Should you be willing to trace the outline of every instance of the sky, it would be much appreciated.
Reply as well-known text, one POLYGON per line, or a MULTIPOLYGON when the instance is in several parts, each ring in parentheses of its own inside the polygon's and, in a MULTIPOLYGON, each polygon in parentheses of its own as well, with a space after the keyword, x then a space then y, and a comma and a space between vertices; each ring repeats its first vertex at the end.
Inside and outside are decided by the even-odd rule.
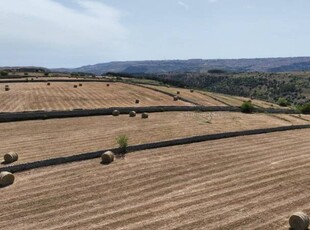
POLYGON ((40 66, 52 68, 63 67, 77 67, 85 65, 114 61, 187 59, 209 59, 283 57, 310 56, 310 0, 304 0, 0 0, 0 66, 40 66))

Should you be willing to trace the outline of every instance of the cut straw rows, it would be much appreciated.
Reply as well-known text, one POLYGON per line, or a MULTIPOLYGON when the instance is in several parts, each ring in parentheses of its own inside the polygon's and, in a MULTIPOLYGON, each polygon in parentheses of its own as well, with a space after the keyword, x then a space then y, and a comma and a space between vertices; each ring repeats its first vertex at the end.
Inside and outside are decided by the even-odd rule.
MULTIPOLYGON (((113 228, 124 226, 135 228, 142 227, 146 222, 155 228, 160 226, 172 224, 184 226, 192 221, 200 226, 206 217, 199 214, 205 210, 213 210, 208 212, 207 225, 212 226, 220 223, 211 216, 225 217, 245 206, 242 202, 255 199, 263 204, 267 204, 279 211, 284 204, 291 201, 297 202, 303 197, 292 194, 296 185, 288 187, 281 191, 280 182, 294 180, 296 179, 296 172, 308 166, 304 159, 306 155, 309 141, 303 134, 296 131, 269 135, 265 135, 257 140, 253 137, 240 138, 234 152, 229 151, 235 142, 227 140, 208 142, 207 153, 204 143, 196 144, 184 147, 167 148, 166 150, 156 150, 140 153, 142 160, 136 158, 136 154, 129 156, 124 163, 120 162, 111 167, 104 169, 104 174, 98 174, 94 161, 83 163, 83 167, 79 164, 72 164, 73 168, 61 167, 51 168, 49 175, 41 169, 36 172, 44 172, 44 178, 54 178, 46 184, 45 189, 52 188, 49 194, 55 198, 55 202, 47 203, 36 206, 36 202, 40 204, 40 200, 46 198, 46 193, 37 196, 31 195, 31 191, 37 193, 41 190, 30 188, 23 194, 28 196, 20 199, 25 202, 10 205, 15 211, 18 205, 26 204, 32 196, 37 198, 34 204, 25 209, 17 208, 22 212, 17 214, 24 223, 32 223, 36 220, 43 221, 34 225, 34 229, 54 227, 84 227, 92 223, 102 227, 113 228), (105 181, 106 175, 110 175, 118 171, 119 175, 115 177, 114 183, 101 185, 93 182, 98 180, 105 181), (266 164, 284 157, 289 159, 272 169, 266 170, 266 164), (59 206, 62 212, 68 213, 64 216, 57 216, 56 221, 59 225, 49 221, 58 211, 59 206), (83 204, 91 200, 99 205, 87 210, 83 208, 83 204), (95 170, 98 175, 91 181, 83 180, 92 176, 95 170), (212 160, 201 165, 196 163, 211 157, 212 160), (297 152, 287 146, 301 145, 297 152), (251 146, 260 140, 262 144, 256 143, 256 151, 252 151, 251 146), (219 163, 219 153, 227 162, 219 163), (146 169, 145 174, 141 175, 135 171, 146 169), (104 197, 109 196, 110 203, 106 203, 104 197), (186 213, 193 213, 193 219, 186 215, 186 213), (221 207, 226 207, 225 212, 220 213, 221 207), (68 188, 74 196, 66 194, 68 188), (71 224, 63 221, 68 219, 72 220, 71 224), (68 173, 68 178, 59 176, 68 173), (290 139, 288 133, 296 138, 290 139), (178 155, 172 153, 176 151, 180 151, 178 155), (78 176, 82 170, 83 177, 78 176), (126 171, 128 164, 132 166, 126 171), (150 161, 144 161, 145 156, 150 161), (102 186, 109 188, 101 190, 102 186), (168 164, 172 160, 175 164, 168 164), (186 168, 192 169, 190 171, 184 170, 186 168), (196 151, 187 151, 194 148, 196 151), (222 172, 224 164, 226 169, 222 172), (228 148, 222 149, 227 144, 228 148), (181 157, 186 157, 186 162, 181 157), (52 170, 57 169, 57 174, 52 170), (220 164, 215 165, 213 161, 220 164), (80 172, 74 174, 75 170, 80 172), (196 160, 194 156, 199 156, 196 160), (135 182, 132 186, 130 182, 135 182), (73 201, 78 200, 78 204, 73 201)), ((247 218, 252 218, 262 213, 262 218, 266 218, 266 213, 269 209, 267 205, 262 205, 259 210, 252 210, 247 218)), ((237 217, 222 225, 237 223, 243 218, 237 217)), ((0 219, 1 226, 9 226, 9 221, 5 219, 0 219)), ((24 181, 20 186, 27 186, 28 182, 24 181)), ((302 177, 308 177, 310 173, 305 173, 302 177)), ((40 177, 36 177, 36 181, 40 181, 40 177)), ((305 193, 304 197, 310 197, 305 193)))

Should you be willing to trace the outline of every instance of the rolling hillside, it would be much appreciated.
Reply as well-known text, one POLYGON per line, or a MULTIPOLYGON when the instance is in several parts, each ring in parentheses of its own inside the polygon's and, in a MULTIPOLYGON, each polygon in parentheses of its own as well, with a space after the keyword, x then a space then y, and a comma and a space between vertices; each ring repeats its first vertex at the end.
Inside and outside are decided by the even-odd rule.
POLYGON ((60 68, 55 70, 59 71, 76 72, 84 72, 96 74, 101 74, 109 72, 139 73, 156 73, 179 72, 205 72, 211 69, 222 69, 227 71, 240 72, 251 72, 255 71, 264 72, 286 72, 310 70, 310 57, 296 57, 294 58, 274 58, 240 59, 213 59, 205 60, 201 59, 179 60, 138 61, 116 62, 104 63, 84 66, 82 67, 71 69, 60 68))

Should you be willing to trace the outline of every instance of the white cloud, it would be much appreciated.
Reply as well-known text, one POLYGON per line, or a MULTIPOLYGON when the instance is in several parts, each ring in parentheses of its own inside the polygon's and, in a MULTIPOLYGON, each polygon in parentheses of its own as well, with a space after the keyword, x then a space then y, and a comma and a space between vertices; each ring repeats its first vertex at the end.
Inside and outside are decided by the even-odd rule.
POLYGON ((178 4, 183 7, 187 9, 189 9, 189 5, 185 3, 182 1, 178 1, 178 4))
MULTIPOLYGON (((5 50, 8 52, 16 53, 17 59, 19 54, 23 54, 31 51, 37 55, 42 55, 39 50, 44 51, 45 56, 49 54, 54 55, 62 50, 64 59, 77 55, 86 55, 98 57, 111 54, 116 53, 126 45, 126 38, 127 32, 121 23, 121 12, 105 4, 92 0, 76 0, 77 8, 68 8, 61 4, 51 0, 10 0, 8 1, 0 1, 0 26, 1 30, 0 37, 0 50, 5 50)), ((4 58, 0 54, 0 59, 4 58)))

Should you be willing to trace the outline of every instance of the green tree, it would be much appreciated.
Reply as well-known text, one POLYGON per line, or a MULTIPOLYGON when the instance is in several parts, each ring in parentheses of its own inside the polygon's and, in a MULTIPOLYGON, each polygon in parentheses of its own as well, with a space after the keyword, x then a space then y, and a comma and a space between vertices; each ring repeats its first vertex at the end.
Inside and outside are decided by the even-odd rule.
POLYGON ((279 98, 277 102, 278 105, 285 107, 290 105, 290 104, 287 99, 283 98, 279 98))

